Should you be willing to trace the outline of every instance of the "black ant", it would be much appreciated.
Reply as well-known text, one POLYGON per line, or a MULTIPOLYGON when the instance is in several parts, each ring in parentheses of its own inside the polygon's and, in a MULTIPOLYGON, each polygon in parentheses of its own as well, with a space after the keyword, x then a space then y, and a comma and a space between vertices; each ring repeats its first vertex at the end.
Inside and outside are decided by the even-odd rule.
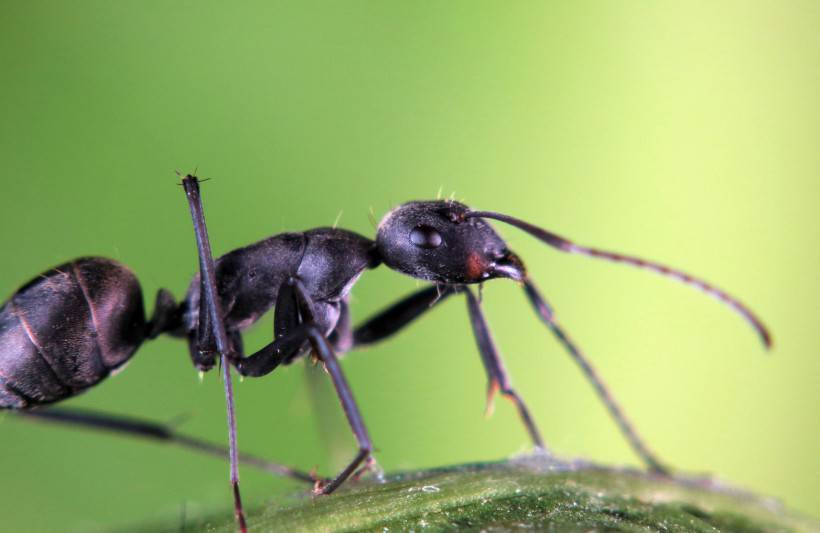
MULTIPOLYGON (((380 222, 375 241, 344 229, 324 228, 276 235, 213 260, 196 176, 188 175, 182 179, 194 224, 200 269, 179 306, 167 290, 159 290, 152 318, 146 320, 139 281, 127 267, 110 259, 95 257, 76 259, 45 272, 19 289, 0 309, 0 408, 26 410, 61 401, 92 387, 126 363, 144 341, 164 333, 187 338, 193 365, 204 373, 220 362, 227 400, 231 481, 239 530, 247 530, 239 491, 238 456, 230 368, 235 368, 241 376, 260 377, 311 352, 326 366, 359 447, 353 459, 333 480, 316 480, 314 493, 328 495, 359 469, 368 467, 373 446, 356 403, 337 360, 337 354, 388 338, 449 296, 463 294, 488 381, 488 406, 497 392, 512 400, 536 448, 547 449, 523 399, 516 392, 496 350, 479 299, 470 286, 501 277, 521 284, 537 315, 576 360, 630 444, 651 471, 665 476, 669 471, 643 442, 585 356, 555 319, 554 313, 526 272, 523 262, 486 221, 492 219, 515 226, 558 250, 633 265, 679 280, 721 300, 746 319, 769 348, 772 340, 765 326, 745 305, 716 287, 683 272, 653 262, 583 246, 511 216, 489 211, 478 211, 452 200, 408 202, 390 211, 380 222), (364 271, 382 265, 432 284, 402 299, 353 329, 347 305, 349 292, 364 271), (274 307, 273 342, 245 357, 240 333, 274 307)), ((124 419, 59 410, 29 411, 30 415, 167 440, 209 453, 224 453, 221 448, 175 434, 163 426, 124 419)), ((311 475, 244 456, 241 460, 303 480, 312 480, 311 475)))

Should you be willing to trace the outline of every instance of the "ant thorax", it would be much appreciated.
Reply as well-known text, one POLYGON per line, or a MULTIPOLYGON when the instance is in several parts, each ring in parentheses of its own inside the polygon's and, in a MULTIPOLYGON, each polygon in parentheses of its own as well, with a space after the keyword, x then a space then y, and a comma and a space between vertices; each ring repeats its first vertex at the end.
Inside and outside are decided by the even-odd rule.
MULTIPOLYGON (((373 241, 350 231, 331 228, 320 228, 303 232, 279 234, 230 252, 215 260, 215 270, 218 293, 227 330, 238 332, 250 327, 275 305, 281 286, 291 278, 299 278, 317 304, 328 303, 333 307, 346 296, 363 271, 373 264, 373 241)), ((198 326, 200 298, 200 276, 196 275, 190 285, 183 307, 183 322, 186 333, 195 331, 198 326)), ((339 316, 329 317, 327 326, 332 330, 339 316)))

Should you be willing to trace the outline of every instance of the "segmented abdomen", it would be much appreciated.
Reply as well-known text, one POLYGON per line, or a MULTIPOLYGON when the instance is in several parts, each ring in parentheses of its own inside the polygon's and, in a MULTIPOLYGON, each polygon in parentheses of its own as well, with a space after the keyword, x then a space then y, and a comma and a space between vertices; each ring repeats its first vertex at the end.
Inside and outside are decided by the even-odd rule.
POLYGON ((140 285, 134 274, 124 265, 110 259, 93 257, 78 259, 47 271, 20 288, 0 309, 0 408, 22 408, 55 402, 74 395, 98 383, 130 359, 144 338, 146 326, 140 285))

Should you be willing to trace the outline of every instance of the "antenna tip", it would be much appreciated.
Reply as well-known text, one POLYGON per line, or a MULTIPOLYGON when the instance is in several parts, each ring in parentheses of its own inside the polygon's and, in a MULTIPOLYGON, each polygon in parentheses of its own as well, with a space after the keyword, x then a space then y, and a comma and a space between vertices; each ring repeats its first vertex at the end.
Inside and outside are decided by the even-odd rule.
POLYGON ((773 343, 773 339, 771 335, 768 330, 764 329, 760 332, 761 339, 763 343, 766 350, 771 351, 774 345, 773 343))

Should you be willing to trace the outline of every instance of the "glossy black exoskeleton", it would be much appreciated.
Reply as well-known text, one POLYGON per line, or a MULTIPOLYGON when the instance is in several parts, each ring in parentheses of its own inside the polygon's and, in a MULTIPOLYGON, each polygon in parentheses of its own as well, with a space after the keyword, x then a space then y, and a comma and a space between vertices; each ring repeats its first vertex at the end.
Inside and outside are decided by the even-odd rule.
MULTIPOLYGON (((547 448, 523 400, 513 388, 492 339, 480 302, 470 286, 500 277, 519 282, 536 313, 573 358, 594 387, 628 441, 650 469, 662 475, 668 471, 644 444, 586 357, 558 323, 550 307, 526 272, 525 265, 488 223, 492 219, 511 224, 559 250, 629 264, 674 278, 720 299, 752 324, 768 348, 772 341, 766 328, 746 306, 720 289, 683 272, 653 262, 580 245, 509 215, 477 210, 449 200, 408 202, 390 211, 380 223, 375 241, 343 229, 326 228, 276 235, 213 260, 196 177, 188 175, 182 180, 194 223, 200 269, 179 306, 168 291, 159 290, 151 320, 145 319, 140 284, 127 267, 106 258, 81 258, 54 268, 21 287, 0 309, 0 408, 20 410, 34 416, 161 439, 209 453, 224 453, 221 448, 179 435, 164 426, 103 415, 51 409, 29 410, 79 394, 122 367, 144 341, 163 333, 187 338, 193 364, 201 371, 211 370, 220 359, 227 399, 232 486, 239 530, 246 529, 239 492, 238 455, 230 370, 234 368, 243 376, 259 377, 312 351, 327 369, 360 449, 347 467, 332 480, 316 480, 315 492, 328 494, 369 461, 373 446, 336 355, 387 338, 451 295, 464 294, 477 346, 488 377, 488 409, 496 392, 512 399, 535 447, 547 448), (364 271, 382 265, 431 284, 394 304, 353 329, 348 306, 348 293, 364 271), (273 341, 251 355, 244 355, 240 333, 274 308, 273 341)), ((242 455, 242 461, 303 480, 312 480, 310 475, 242 455)))
POLYGON ((18 290, 0 309, 0 407, 21 409, 52 403, 75 395, 96 384, 125 365, 144 340, 157 336, 167 325, 167 321, 176 304, 168 291, 158 292, 154 318, 146 323, 140 285, 133 273, 125 266, 111 259, 90 257, 76 260, 56 267, 35 278, 18 290))

